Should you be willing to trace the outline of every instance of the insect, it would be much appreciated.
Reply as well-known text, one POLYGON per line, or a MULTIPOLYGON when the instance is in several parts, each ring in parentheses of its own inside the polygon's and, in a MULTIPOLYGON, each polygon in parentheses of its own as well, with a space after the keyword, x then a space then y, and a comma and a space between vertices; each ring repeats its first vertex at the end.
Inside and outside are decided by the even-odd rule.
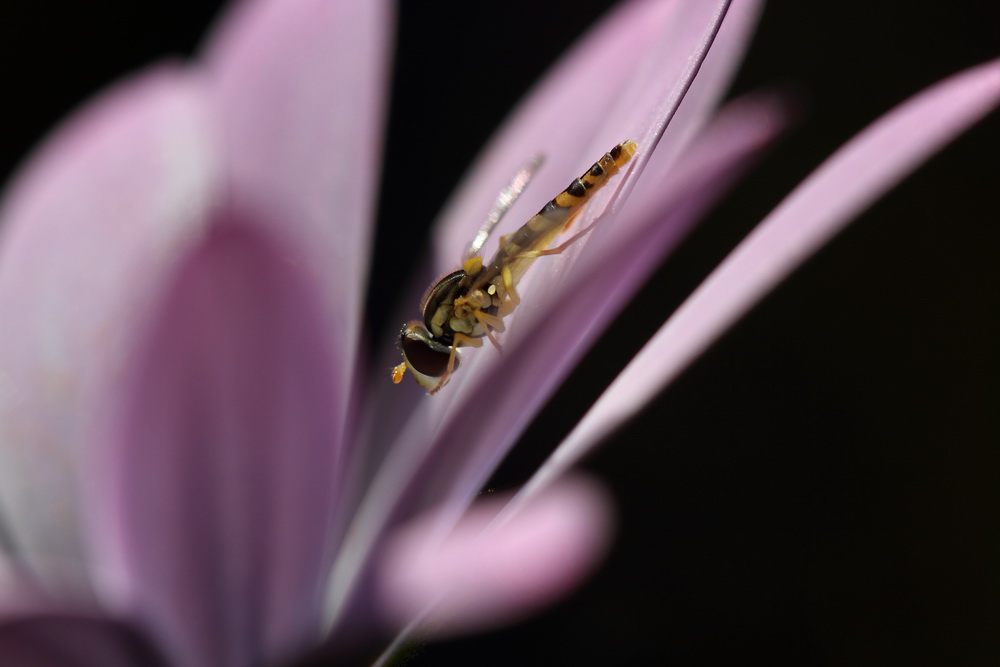
POLYGON ((458 347, 481 347, 485 337, 499 350, 501 346, 494 334, 504 332, 504 319, 521 303, 516 286, 532 262, 540 256, 558 254, 581 236, 583 231, 556 248, 548 248, 559 233, 566 230, 591 196, 631 159, 637 149, 634 141, 626 141, 615 146, 515 232, 501 238, 498 249, 490 262, 484 263, 479 253, 489 234, 517 198, 541 162, 538 156, 522 168, 499 196, 476 237, 471 244, 462 268, 445 276, 428 291, 422 306, 423 321, 411 321, 402 328, 399 340, 403 361, 392 370, 393 383, 399 383, 408 369, 419 384, 433 394, 442 388, 459 366, 458 347))

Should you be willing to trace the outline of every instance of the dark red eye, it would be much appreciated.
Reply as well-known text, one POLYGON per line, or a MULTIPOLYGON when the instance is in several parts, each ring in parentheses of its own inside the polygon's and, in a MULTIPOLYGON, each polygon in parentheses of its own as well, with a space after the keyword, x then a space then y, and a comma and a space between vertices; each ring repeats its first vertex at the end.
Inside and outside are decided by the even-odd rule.
MULTIPOLYGON (((400 335, 400 344, 402 352, 408 364, 418 373, 434 378, 441 378, 446 372, 450 354, 450 350, 442 345, 440 350, 433 347, 434 343, 430 340, 405 329, 400 335)), ((456 355, 453 371, 459 367, 459 359, 456 355)))

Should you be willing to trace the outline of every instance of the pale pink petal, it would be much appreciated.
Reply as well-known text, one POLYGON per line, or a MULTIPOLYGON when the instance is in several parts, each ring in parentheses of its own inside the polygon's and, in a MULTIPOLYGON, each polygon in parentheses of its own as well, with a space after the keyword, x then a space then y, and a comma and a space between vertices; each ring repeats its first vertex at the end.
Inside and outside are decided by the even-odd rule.
POLYGON ((367 554, 374 546, 380 529, 394 512, 405 516, 452 499, 449 511, 437 515, 444 525, 455 519, 500 461, 534 413, 533 409, 561 380, 600 330, 593 323, 606 322, 643 278, 681 238, 706 205, 713 203, 759 150, 768 143, 782 124, 782 116, 770 100, 750 101, 723 115, 693 148, 683 178, 667 184, 662 193, 665 202, 673 202, 676 208, 664 221, 664 211, 654 206, 636 208, 647 220, 634 236, 618 240, 616 253, 625 258, 595 269, 581 288, 562 298, 559 316, 539 327, 520 332, 498 363, 495 350, 485 348, 465 357, 462 373, 477 373, 488 367, 487 381, 459 395, 458 410, 429 436, 423 434, 434 425, 426 410, 416 410, 400 438, 401 444, 383 466, 355 520, 353 538, 337 562, 328 605, 333 615, 344 614, 346 588, 364 567, 367 554))
MULTIPOLYGON (((726 141, 696 168, 665 184, 651 184, 657 192, 657 218, 625 211, 606 220, 604 226, 616 230, 628 215, 627 236, 636 256, 649 253, 642 261, 631 262, 632 271, 619 271, 590 297, 589 316, 548 318, 541 316, 553 303, 539 298, 534 306, 522 304, 529 320, 516 337, 505 336, 506 353, 502 359, 491 349, 470 353, 448 388, 416 412, 401 435, 399 445, 373 490, 360 525, 379 525, 375 515, 392 509, 390 498, 408 489, 408 480, 424 475, 435 481, 411 489, 417 497, 407 500, 407 512, 438 503, 449 494, 468 499, 508 449, 514 438, 598 330, 592 325, 606 309, 620 306, 625 294, 638 286, 641 280, 736 173, 747 155, 758 150, 775 131, 775 114, 750 114, 745 127, 730 123, 726 141), (673 202, 680 212, 669 226, 660 225, 659 210, 673 202), (635 238, 652 223, 658 227, 656 238, 635 238), (520 344, 531 339, 523 348, 542 352, 520 352, 520 344), (431 429, 433 441, 425 434, 431 429)), ((634 3, 599 29, 553 77, 526 105, 525 120, 511 123, 533 139, 559 132, 559 113, 552 117, 547 107, 581 103, 576 88, 603 60, 593 55, 594 50, 613 60, 621 71, 628 72, 640 55, 615 41, 625 33, 642 45, 645 25, 655 26, 643 47, 667 59, 655 58, 664 81, 656 81, 657 96, 645 97, 636 122, 655 123, 656 116, 676 107, 678 91, 688 87, 690 59, 698 60, 717 25, 716 5, 681 2, 671 6, 634 3), (629 58, 614 60, 619 47, 629 58), (539 118, 528 118, 531 109, 539 118)), ((750 2, 737 13, 727 40, 742 44, 755 16, 750 2)), ((739 51, 733 46, 716 61, 714 85, 721 85, 722 73, 739 51)), ((559 271, 561 256, 538 269, 549 280, 559 271)), ((575 287, 549 295, 563 309, 562 301, 580 293, 575 287)), ((646 61, 638 66, 647 85, 654 74, 646 61)), ((700 121, 694 113, 686 122, 697 125, 700 121)), ((566 185, 561 181, 545 199, 566 185)), ((594 254, 602 256, 610 246, 606 245, 594 254)), ((643 139, 652 144, 654 132, 643 139)), ((703 91, 702 100, 713 98, 703 91)))
MULTIPOLYGON (((711 3, 661 3, 633 2, 600 26, 544 82, 499 136, 504 141, 486 152, 489 157, 469 181, 476 184, 499 163, 518 164, 511 155, 519 153, 518 162, 534 152, 526 147, 544 137, 547 142, 566 130, 582 132, 584 120, 592 125, 586 132, 597 132, 598 125, 616 124, 620 129, 600 130, 618 138, 604 140, 607 145, 566 173, 577 175, 604 151, 623 138, 620 128, 645 123, 643 140, 652 146, 657 130, 651 129, 659 116, 670 113, 693 76, 691 61, 699 62, 717 27, 719 6, 711 3), (604 92, 614 98, 609 105, 626 98, 643 102, 636 108, 620 109, 616 116, 593 102, 602 95, 582 94, 591 82, 599 82, 610 76, 618 86, 632 86, 613 95, 610 88, 604 92), (517 145, 506 159, 508 144, 517 145)), ((531 387, 508 392, 497 380, 497 368, 506 366, 513 354, 500 361, 491 349, 467 355, 451 386, 418 409, 401 435, 394 455, 369 498, 373 514, 390 510, 392 502, 379 495, 399 496, 421 460, 431 456, 432 478, 439 481, 421 486, 429 496, 413 505, 413 509, 439 502, 460 476, 461 495, 467 497, 470 475, 482 480, 560 377, 560 373, 581 350, 589 326, 585 324, 555 335, 560 353, 544 363, 517 367, 523 371, 518 379, 531 387), (446 444, 438 426, 466 428, 474 423, 483 427, 464 434, 461 451, 452 451, 458 442, 446 444), (495 401, 504 401, 499 394, 519 400, 513 416, 508 409, 494 410, 495 401), (481 394, 489 394, 488 410, 480 410, 482 398, 481 394), (428 430, 441 450, 437 453, 429 445, 428 430), (476 419, 457 417, 477 413, 476 419)), ((729 45, 715 61, 709 83, 698 99, 700 114, 691 114, 685 121, 697 128, 706 112, 706 100, 713 99, 711 89, 720 87, 732 65, 754 21, 756 3, 743 3, 724 39, 729 45)), ((753 119, 742 138, 727 148, 735 168, 743 151, 760 148, 764 129, 752 126, 760 119, 753 119)), ((695 216, 689 215, 668 231, 661 244, 649 243, 648 248, 659 247, 661 253, 681 236, 695 216)), ((536 264, 547 280, 557 275, 563 255, 550 262, 536 264)), ((550 183, 550 191, 532 206, 536 208, 564 187, 569 177, 561 176, 550 183)), ((469 194, 476 188, 468 185, 458 199, 481 197, 487 209, 495 193, 469 194)), ((660 205, 685 189, 665 189, 654 183, 660 205)), ((640 269, 634 277, 614 281, 606 286, 625 285, 637 286, 643 275, 640 269)), ((464 235, 467 244, 479 223, 478 216, 464 235)), ((605 226, 617 229, 624 217, 607 220, 605 226)), ((460 217, 453 206, 443 219, 452 220, 460 217)), ((358 523, 379 525, 373 515, 358 523)), ((565 136, 566 146, 576 146, 572 136, 565 136)), ((627 214, 633 224, 647 220, 627 214)), ((773 117, 764 124, 773 130, 773 117)), ((550 296, 559 300, 561 292, 550 296)), ((652 265, 648 261, 635 267, 652 265)))
MULTIPOLYGON (((665 131, 644 165, 642 177, 633 179, 634 188, 629 195, 628 206, 634 206, 642 200, 651 199, 659 201, 663 183, 670 178, 670 172, 715 113, 748 48, 762 8, 762 3, 752 0, 736 2, 731 5, 705 59, 665 131)), ((601 238, 618 233, 609 225, 601 225, 593 235, 591 251, 599 253, 602 245, 601 238)), ((668 99, 660 101, 651 113, 656 122, 670 115, 672 108, 668 99)))
POLYGON ((612 431, 634 415, 755 304, 864 209, 950 141, 1000 104, 1000 61, 994 61, 945 80, 898 107, 858 135, 823 164, 747 237, 685 302, 615 380, 531 481, 525 492, 537 491, 552 483, 612 431))
MULTIPOLYGON (((409 419, 357 516, 348 551, 341 555, 331 587, 330 611, 335 616, 344 613, 344 592, 360 571, 381 530, 395 511, 406 515, 434 505, 449 496, 456 500, 452 512, 460 512, 512 443, 517 434, 598 330, 590 323, 605 319, 611 303, 635 287, 697 217, 775 130, 776 115, 763 113, 750 118, 745 128, 730 128, 733 139, 694 170, 665 189, 653 184, 660 207, 655 218, 627 218, 641 230, 661 220, 660 209, 673 198, 682 197, 682 212, 654 238, 632 243, 633 255, 650 254, 600 287, 587 317, 561 316, 557 327, 523 327, 520 333, 542 338, 523 347, 543 351, 538 354, 522 352, 515 342, 501 361, 491 348, 470 353, 447 389, 418 407, 409 419), (695 192, 694 182, 706 190, 695 192)), ((665 119, 677 105, 719 24, 721 3, 659 3, 631 2, 601 25, 539 87, 501 133, 443 218, 439 245, 457 262, 499 189, 525 160, 542 148, 548 161, 530 185, 533 195, 524 194, 508 215, 516 227, 614 144, 626 138, 631 126, 648 149, 655 141, 665 119)), ((688 115, 684 122, 696 128, 704 121, 713 87, 721 87, 753 24, 756 3, 743 3, 724 39, 730 42, 713 65, 714 73, 696 101, 701 112, 688 115)), ((532 269, 547 280, 563 270, 565 255, 532 269)), ((572 298, 576 291, 568 287, 551 297, 572 298)), ((609 218, 604 226, 615 228, 624 218, 609 218)), ((682 140, 690 140, 691 131, 677 133, 682 140)))
MULTIPOLYGON (((642 173, 631 173, 622 190, 630 190, 629 198, 613 204, 621 211, 611 210, 594 230, 561 255, 535 264, 519 285, 520 294, 527 295, 519 309, 505 319, 509 332, 503 336, 505 349, 513 350, 525 331, 532 331, 533 342, 550 335, 559 339, 559 353, 547 364, 524 366, 542 386, 554 378, 547 366, 558 367, 561 357, 575 357, 577 332, 586 332, 593 317, 584 318, 572 331, 557 332, 549 323, 561 304, 584 291, 580 286, 604 266, 629 267, 628 271, 617 270, 593 296, 594 308, 603 301, 600 295, 617 284, 619 300, 643 281, 647 272, 662 261, 698 218, 690 212, 664 228, 658 217, 662 211, 691 204, 686 199, 695 185, 703 161, 739 152, 732 147, 762 148, 785 122, 785 115, 774 100, 734 107, 724 121, 716 123, 717 137, 702 141, 696 153, 689 150, 692 141, 697 141, 745 48, 757 18, 759 3, 742 1, 730 9, 708 56, 658 146, 656 142, 664 128, 660 124, 674 112, 677 100, 673 97, 685 88, 684 78, 672 89, 647 82, 641 87, 658 92, 635 103, 646 112, 639 120, 646 125, 632 169, 642 173), (666 246, 654 240, 660 233, 671 237, 666 246), (636 259, 651 248, 660 248, 641 261, 636 259), (622 251, 624 242, 632 245, 634 256, 622 251), (685 161, 674 171, 680 156, 685 161), (698 165, 692 170, 688 163, 693 160, 698 165), (747 116, 744 128, 740 116, 747 116), (651 221, 658 229, 651 232, 651 221)), ((496 369, 509 363, 496 355, 472 354, 464 360, 464 370, 452 382, 446 397, 459 404, 451 407, 440 401, 435 404, 438 416, 447 409, 452 416, 468 408, 460 397, 473 392, 480 381, 496 388, 496 369)), ((587 216, 601 213, 602 190, 588 206, 579 225, 585 225, 587 216)), ((540 404, 548 392, 531 392, 540 404)), ((523 412, 530 415, 534 403, 526 400, 523 412)), ((681 58, 674 52, 672 57, 689 64, 695 57, 681 58)), ((689 32, 696 32, 691 25, 685 25, 689 32)), ((734 167, 741 161, 734 157, 734 167)))
MULTIPOLYGON (((544 154, 544 162, 483 251, 487 256, 494 250, 498 236, 517 227, 613 145, 625 139, 641 139, 648 146, 663 128, 660 124, 674 109, 694 74, 706 36, 714 35, 713 17, 725 3, 634 0, 617 7, 558 62, 535 87, 492 138, 440 216, 434 236, 436 257, 399 295, 406 307, 398 321, 403 322, 418 315, 421 294, 433 278, 457 267, 492 203, 515 171, 535 155, 544 154)), ((737 63, 751 31, 758 1, 742 2, 731 11, 705 65, 716 75, 700 76, 694 88, 702 92, 683 104, 681 116, 668 133, 673 137, 656 152, 673 160, 709 115, 737 63)), ((399 427, 421 397, 421 390, 401 391, 384 385, 385 370, 398 363, 398 351, 391 350, 395 358, 378 361, 374 404, 390 395, 395 405, 389 426, 383 416, 378 416, 374 434, 382 442, 399 433, 399 427)), ((420 420, 432 428, 441 415, 423 415, 420 420)), ((450 391, 435 398, 435 409, 450 401, 450 391)), ((566 266, 568 254, 548 265, 566 266)), ((532 273, 545 269, 540 264, 532 273)), ((410 425, 410 434, 419 432, 410 425)))
POLYGON ((407 523, 392 536, 377 571, 379 601, 389 621, 398 626, 420 617, 422 630, 431 635, 449 635, 515 622, 560 598, 581 583, 605 553, 612 530, 610 502, 605 492, 588 480, 572 479, 550 489, 519 513, 499 523, 493 521, 507 499, 493 498, 476 503, 445 539, 439 541, 432 538, 439 519, 432 514, 407 523))
MULTIPOLYGON (((329 318, 341 327, 334 344, 346 359, 357 360, 363 292, 367 277, 374 204, 380 164, 392 12, 383 0, 255 0, 239 4, 209 45, 207 57, 223 127, 233 203, 237 208, 266 212, 267 223, 287 239, 296 261, 313 274, 323 290, 329 318)), ((342 387, 353 380, 351 366, 343 366, 342 387)))
POLYGON ((165 267, 203 227, 203 214, 220 180, 202 80, 195 74, 163 66, 115 88, 98 98, 53 135, 26 165, 8 191, 0 215, 0 405, 0 495, 17 554, 26 559, 80 557, 76 471, 82 445, 90 436, 110 381, 121 372, 125 349, 131 344, 136 319, 159 284, 165 267))
POLYGON ((332 336, 321 313, 319 292, 285 251, 250 221, 228 217, 219 219, 201 246, 181 263, 166 292, 158 299, 147 332, 122 378, 124 393, 108 429, 109 435, 89 468, 92 545, 107 576, 102 589, 111 606, 148 624, 179 665, 239 665, 269 663, 315 643, 319 637, 319 608, 330 557, 330 527, 336 508, 337 445, 342 427, 331 407, 342 403, 328 346, 332 336))
MULTIPOLYGON (((547 325, 560 303, 581 291, 581 282, 587 281, 595 267, 628 266, 632 269, 660 263, 689 227, 680 223, 667 233, 674 239, 669 246, 641 263, 620 252, 624 239, 633 239, 636 255, 640 246, 661 247, 649 238, 649 217, 680 202, 687 194, 681 183, 691 189, 695 180, 688 178, 689 163, 726 154, 730 149, 706 150, 706 141, 699 138, 733 74, 757 21, 759 2, 740 2, 731 7, 716 35, 714 22, 704 29, 693 53, 683 60, 687 68, 672 88, 657 83, 658 73, 640 86, 641 94, 619 110, 624 117, 628 110, 641 109, 643 113, 636 117, 640 130, 631 134, 640 146, 619 191, 614 184, 596 194, 576 224, 584 226, 599 215, 602 223, 558 257, 536 264, 518 287, 527 296, 526 303, 504 321, 512 331, 540 330, 542 336, 553 330, 547 325), (702 50, 712 46, 702 66, 697 68, 702 50), (691 150, 691 142, 701 140, 697 154, 691 150), (609 200, 611 208, 605 215, 604 206, 609 200), (681 95, 684 101, 677 107, 681 95)), ((764 145, 782 116, 771 106, 754 109, 751 103, 731 113, 726 124, 716 122, 716 132, 725 124, 723 136, 748 133, 735 144, 755 139, 764 145), (747 121, 747 128, 740 128, 740 114, 763 116, 763 120, 747 121)), ((630 284, 623 271, 620 277, 611 277, 611 284, 630 284)), ((492 373, 487 369, 468 376, 483 381, 492 373)), ((566 347, 572 345, 572 333, 559 336, 566 347)), ((537 375, 546 376, 544 366, 533 366, 537 375)), ((516 335, 504 337, 508 345, 516 335)), ((465 379, 463 389, 475 380, 465 379)), ((687 26, 690 33, 697 33, 694 26, 687 26)), ((669 56, 682 61, 673 50, 669 56)), ((725 147, 726 138, 715 142, 725 147)), ((689 215, 689 223, 698 219, 689 215)))
MULTIPOLYGON (((579 42, 540 82, 493 137, 444 212, 435 235, 435 267, 440 271, 459 262, 495 197, 516 170, 534 155, 544 154, 545 162, 498 230, 498 235, 515 229, 613 145, 630 138, 640 143, 639 162, 663 133, 662 122, 674 112, 714 37, 727 2, 635 0, 620 7, 579 42)), ((746 35, 752 29, 757 2, 746 2, 727 20, 731 25, 729 39, 741 48, 720 49, 720 70, 725 70, 738 61, 746 35)), ((676 158, 693 133, 677 126, 675 143, 668 152, 676 158)), ((712 109, 698 105, 698 112, 686 115, 682 122, 697 128, 712 109)), ((591 205, 579 222, 585 224, 602 206, 591 205)), ((712 78, 718 96, 727 77, 712 78)), ((484 254, 489 255, 496 245, 488 242, 484 254)))
MULTIPOLYGON (((759 7, 758 2, 740 2, 727 13, 721 26, 712 3, 679 3, 670 23, 631 72, 626 65, 617 79, 630 82, 630 89, 621 93, 605 124, 616 128, 599 150, 595 148, 575 170, 562 175, 559 187, 554 185, 542 201, 550 198, 615 143, 628 136, 638 141, 637 153, 625 178, 597 193, 574 224, 581 229, 603 213, 609 201, 623 212, 620 216, 609 210, 607 220, 560 255, 535 264, 518 286, 520 294, 527 295, 524 304, 504 320, 509 331, 528 330, 551 318, 551 306, 579 289, 579 282, 586 273, 575 264, 586 257, 600 266, 609 263, 614 255, 610 250, 624 237, 634 237, 649 218, 635 213, 636 206, 647 208, 650 204, 661 209, 669 204, 665 194, 670 183, 685 179, 686 164, 678 175, 670 172, 709 119, 744 50, 755 25, 759 7), (628 196, 615 202, 619 189, 628 196)), ((446 393, 434 404, 437 414, 460 407, 446 405, 479 381, 495 385, 488 368, 457 375, 446 393)), ((535 367, 536 374, 545 376, 544 367, 535 367)), ((519 225, 524 220, 514 219, 510 224, 519 225)))
MULTIPOLYGON (((433 446, 425 460, 407 502, 409 507, 438 503, 448 496, 467 497, 481 486, 534 414, 534 409, 558 385, 594 339, 662 259, 683 237, 708 206, 717 200, 784 125, 784 116, 771 99, 746 99, 720 114, 684 156, 685 169, 660 187, 660 200, 648 199, 626 212, 643 222, 604 247, 602 257, 580 256, 575 289, 552 302, 551 295, 537 295, 540 308, 559 315, 540 319, 533 326, 506 332, 502 357, 491 349, 476 350, 466 356, 462 372, 480 373, 487 380, 462 393, 455 413, 435 435, 433 446), (476 418, 460 418, 473 413, 476 418), (475 409, 486 404, 487 410, 475 409)), ((607 225, 615 225, 617 217, 608 217, 607 225)), ((524 303, 519 308, 533 308, 536 304, 524 303)))

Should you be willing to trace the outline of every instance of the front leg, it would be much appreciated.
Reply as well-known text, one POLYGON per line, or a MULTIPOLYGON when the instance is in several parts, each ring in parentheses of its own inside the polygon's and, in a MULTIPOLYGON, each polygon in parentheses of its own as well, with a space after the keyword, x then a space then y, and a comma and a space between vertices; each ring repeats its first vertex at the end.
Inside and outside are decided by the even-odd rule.
POLYGON ((435 394, 446 385, 454 369, 457 352, 459 346, 474 347, 480 347, 484 344, 482 338, 475 338, 459 333, 455 333, 451 347, 448 362, 444 373, 435 387, 428 392, 429 396, 435 394))

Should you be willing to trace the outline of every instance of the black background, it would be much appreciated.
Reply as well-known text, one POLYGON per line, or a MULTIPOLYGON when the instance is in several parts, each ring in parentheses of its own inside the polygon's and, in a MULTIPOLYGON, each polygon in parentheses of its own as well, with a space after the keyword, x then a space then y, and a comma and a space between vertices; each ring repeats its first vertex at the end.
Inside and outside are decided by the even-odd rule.
MULTIPOLYGON (((995 113, 893 191, 775 292, 586 465, 612 487, 619 504, 620 534, 607 563, 594 579, 564 603, 520 627, 422 648, 413 665, 600 664, 712 664, 761 660, 774 664, 993 664, 1000 656, 1000 421, 995 410, 1000 391, 1000 297, 998 293, 1000 120, 995 113)), ((502 490, 523 480, 647 337, 749 229, 821 161, 865 125, 916 91, 958 70, 1000 55, 1000 5, 993 2, 775 3, 768 8, 734 91, 775 85, 796 91, 806 110, 793 132, 669 261, 573 376, 574 393, 555 398, 491 484, 502 490)), ((463 170, 508 110, 561 51, 606 9, 603 1, 500 3, 402 3, 383 192, 375 256, 405 263, 463 170)), ((52 125, 98 88, 166 54, 191 54, 218 9, 216 3, 4 3, 0 11, 0 41, 5 48, 0 168, 3 180, 52 125)), ((367 326, 378 335, 397 326, 386 318, 398 285, 390 281, 372 284, 367 326)))

